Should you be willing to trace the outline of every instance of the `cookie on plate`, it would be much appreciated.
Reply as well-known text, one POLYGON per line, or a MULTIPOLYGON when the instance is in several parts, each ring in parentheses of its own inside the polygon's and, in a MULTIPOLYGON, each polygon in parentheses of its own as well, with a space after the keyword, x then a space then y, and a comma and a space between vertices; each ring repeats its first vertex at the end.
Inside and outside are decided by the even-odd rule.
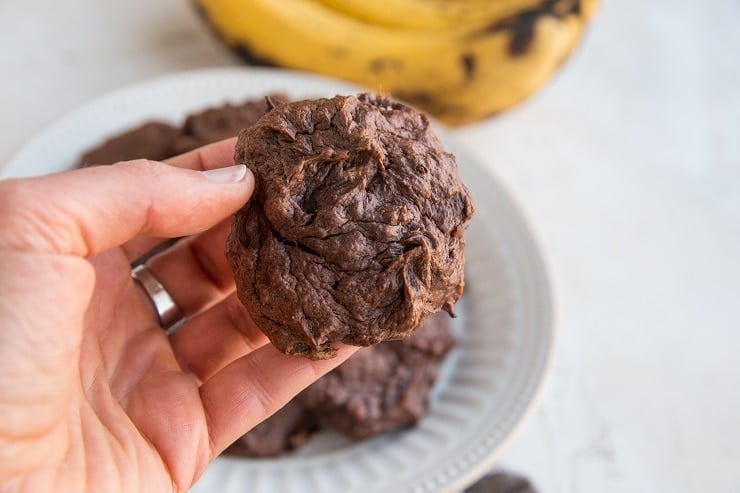
POLYGON ((181 129, 181 135, 175 144, 175 154, 180 154, 204 145, 238 135, 241 130, 254 124, 262 116, 274 106, 288 101, 287 96, 275 93, 265 97, 246 101, 240 104, 228 104, 207 109, 203 111, 189 115, 186 119, 181 129))
POLYGON ((428 411, 430 393, 438 373, 438 366, 442 358, 454 344, 454 338, 449 326, 447 314, 440 313, 430 316, 425 325, 406 340, 385 342, 372 347, 361 349, 348 360, 303 391, 296 399, 339 431, 355 439, 364 439, 382 432, 400 429, 417 423, 428 411))
POLYGON ((240 438, 226 450, 224 454, 248 457, 273 457, 296 449, 303 445, 314 432, 318 430, 318 422, 316 417, 295 400, 293 400, 240 438))
POLYGON ((263 97, 247 100, 239 104, 227 104, 220 106, 210 107, 187 116, 182 126, 176 126, 157 121, 148 122, 111 137, 102 143, 84 153, 77 164, 81 167, 112 164, 117 162, 143 158, 160 161, 214 142, 238 135, 241 130, 250 126, 274 106, 289 101, 286 95, 275 93, 263 97))
POLYGON ((78 164, 82 167, 111 164, 118 162, 141 158, 161 161, 176 154, 174 150, 177 141, 181 136, 180 130, 176 127, 163 122, 151 121, 110 138, 97 146, 89 150, 82 155, 78 164))

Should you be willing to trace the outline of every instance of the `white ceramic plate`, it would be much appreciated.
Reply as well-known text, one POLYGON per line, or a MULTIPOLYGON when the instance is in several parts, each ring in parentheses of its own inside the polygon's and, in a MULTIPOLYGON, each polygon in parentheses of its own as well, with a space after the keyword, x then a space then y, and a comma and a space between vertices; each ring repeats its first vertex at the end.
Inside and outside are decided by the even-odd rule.
MULTIPOLYGON (((322 432, 297 453, 282 458, 253 460, 220 458, 211 465, 192 491, 229 493, 368 492, 456 492, 487 471, 499 451, 533 403, 545 373, 554 338, 548 281, 538 250, 520 214, 497 182, 447 136, 442 134, 446 146, 457 155, 463 179, 472 192, 477 210, 467 235, 466 289, 456 326, 460 342, 444 363, 428 416, 413 430, 385 435, 356 444, 329 432, 322 432)), ((358 91, 355 87, 319 77, 277 70, 236 68, 199 71, 170 76, 120 90, 84 106, 51 126, 26 145, 3 170, 0 176, 31 176, 69 168, 83 150, 115 133, 154 117, 180 123, 186 113, 216 104, 282 91, 295 98, 325 96, 358 91)))

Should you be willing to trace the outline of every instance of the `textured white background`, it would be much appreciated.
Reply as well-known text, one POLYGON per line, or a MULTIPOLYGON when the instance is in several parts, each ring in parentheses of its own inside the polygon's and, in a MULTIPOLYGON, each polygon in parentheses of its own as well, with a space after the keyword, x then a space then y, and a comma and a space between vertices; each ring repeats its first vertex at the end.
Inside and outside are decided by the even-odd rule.
MULTIPOLYGON (((542 244, 553 274, 559 330, 555 366, 539 407, 501 458, 501 465, 528 474, 544 493, 699 492, 740 492, 740 207, 740 3, 736 0, 613 0, 605 2, 578 52, 545 90, 521 107, 499 118, 456 131, 457 136, 499 176, 521 204, 542 244)), ((238 63, 209 36, 185 1, 107 0, 0 0, 0 166, 29 138, 50 121, 94 97, 138 80, 186 69, 238 63)))

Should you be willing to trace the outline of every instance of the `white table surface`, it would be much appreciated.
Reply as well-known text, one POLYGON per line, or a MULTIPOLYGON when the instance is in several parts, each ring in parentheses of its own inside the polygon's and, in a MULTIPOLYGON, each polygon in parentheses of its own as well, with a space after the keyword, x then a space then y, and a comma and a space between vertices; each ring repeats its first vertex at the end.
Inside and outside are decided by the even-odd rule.
MULTIPOLYGON (((555 290, 559 332, 556 360, 540 404, 500 458, 501 466, 525 473, 546 493, 703 492, 740 492, 740 365, 735 354, 740 347, 740 8, 737 0, 606 0, 578 52, 547 88, 527 103, 502 116, 454 132, 501 179, 520 203, 541 243, 550 266, 555 290)), ((59 116, 94 97, 136 81, 181 70, 238 63, 204 29, 186 2, 174 0, 0 0, 0 166, 31 136, 59 116)))

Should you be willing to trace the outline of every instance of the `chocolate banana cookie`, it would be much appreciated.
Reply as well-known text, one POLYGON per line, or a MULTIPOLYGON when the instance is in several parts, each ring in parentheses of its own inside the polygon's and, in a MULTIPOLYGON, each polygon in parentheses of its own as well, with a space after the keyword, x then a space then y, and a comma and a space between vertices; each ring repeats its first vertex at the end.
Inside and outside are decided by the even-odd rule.
POLYGON ((255 427, 230 446, 225 452, 225 454, 249 457, 273 457, 297 449, 307 441, 311 434, 318 430, 318 422, 315 416, 297 402, 293 400, 267 419, 255 427))
POLYGON ((226 454, 254 457, 275 456, 300 448, 313 432, 326 425, 358 440, 370 437, 382 432, 399 429, 415 424, 428 410, 429 396, 437 374, 437 367, 455 342, 446 314, 438 313, 430 316, 421 328, 405 340, 383 342, 374 347, 361 349, 338 368, 321 378, 282 409, 246 434, 226 450, 226 454))
POLYGON ((240 134, 234 159, 249 166, 256 176, 256 192, 248 204, 235 215, 226 250, 236 281, 239 297, 257 324, 279 350, 318 360, 335 356, 334 341, 365 347, 386 340, 405 338, 420 327, 429 314, 443 309, 450 312, 463 291, 464 232, 474 211, 470 195, 460 179, 454 155, 445 152, 425 116, 385 97, 363 94, 289 103, 277 107, 240 134))
POLYGON ((323 377, 296 397, 305 406, 344 434, 356 439, 363 439, 382 432, 400 429, 414 424, 427 413, 431 389, 436 379, 440 360, 454 344, 454 339, 449 327, 446 314, 439 313, 430 316, 424 326, 405 340, 385 342, 372 347, 361 349, 339 367, 323 377))
POLYGON ((205 109, 187 116, 182 126, 177 126, 157 121, 152 121, 111 137, 104 142, 84 153, 78 163, 80 167, 111 164, 118 162, 142 158, 160 161, 207 144, 235 136, 243 129, 252 125, 273 106, 289 101, 286 95, 275 93, 264 97, 248 100, 236 105, 230 104, 205 109))
POLYGON ((503 471, 499 471, 485 476, 471 486, 466 489, 463 493, 538 493, 538 491, 532 483, 526 478, 514 473, 503 471))
POLYGON ((204 145, 238 135, 241 130, 254 124, 262 116, 274 106, 289 101, 286 96, 279 94, 272 94, 266 97, 247 101, 238 105, 226 104, 222 106, 208 109, 201 112, 189 115, 186 119, 181 130, 182 135, 175 144, 175 154, 180 154, 204 145))
POLYGON ((78 164, 81 167, 110 164, 122 161, 143 158, 160 161, 174 156, 176 143, 181 137, 180 129, 164 122, 152 121, 112 137, 83 154, 78 164))

